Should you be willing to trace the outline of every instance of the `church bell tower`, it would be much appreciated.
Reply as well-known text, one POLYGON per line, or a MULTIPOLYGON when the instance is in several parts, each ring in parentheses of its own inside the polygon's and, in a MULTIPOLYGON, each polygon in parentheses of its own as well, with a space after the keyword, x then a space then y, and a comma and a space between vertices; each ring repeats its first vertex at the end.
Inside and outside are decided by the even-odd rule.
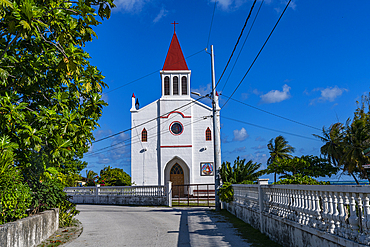
POLYGON ((190 78, 191 72, 188 68, 184 57, 177 37, 176 32, 174 32, 164 65, 162 70, 160 71, 162 84, 162 98, 190 98, 190 78))

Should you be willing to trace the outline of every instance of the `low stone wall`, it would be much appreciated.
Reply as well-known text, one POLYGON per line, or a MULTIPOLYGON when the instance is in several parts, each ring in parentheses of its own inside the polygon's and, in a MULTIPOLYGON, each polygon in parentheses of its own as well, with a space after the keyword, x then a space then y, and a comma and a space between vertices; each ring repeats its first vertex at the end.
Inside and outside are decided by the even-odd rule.
POLYGON ((79 204, 104 204, 127 205, 150 206, 166 206, 168 203, 166 197, 160 196, 132 196, 110 195, 101 195, 97 196, 93 195, 73 195, 69 200, 74 203, 79 204))
POLYGON ((32 216, 2 225, 0 225, 0 247, 29 247, 34 246, 40 243, 54 233, 58 229, 59 225, 59 208, 54 208, 56 209, 49 210, 36 215, 32 216))

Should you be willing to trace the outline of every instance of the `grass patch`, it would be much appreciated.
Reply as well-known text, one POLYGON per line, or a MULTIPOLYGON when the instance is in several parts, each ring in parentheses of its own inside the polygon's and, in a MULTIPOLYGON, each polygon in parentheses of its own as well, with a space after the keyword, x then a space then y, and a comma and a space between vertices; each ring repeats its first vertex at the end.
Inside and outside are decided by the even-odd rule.
POLYGON ((248 242, 251 246, 262 247, 266 246, 271 247, 279 247, 283 246, 273 241, 267 236, 243 221, 224 209, 219 212, 213 211, 215 215, 219 214, 219 215, 223 216, 220 220, 220 222, 224 222, 224 219, 232 224, 234 228, 238 231, 238 235, 239 235, 248 242))

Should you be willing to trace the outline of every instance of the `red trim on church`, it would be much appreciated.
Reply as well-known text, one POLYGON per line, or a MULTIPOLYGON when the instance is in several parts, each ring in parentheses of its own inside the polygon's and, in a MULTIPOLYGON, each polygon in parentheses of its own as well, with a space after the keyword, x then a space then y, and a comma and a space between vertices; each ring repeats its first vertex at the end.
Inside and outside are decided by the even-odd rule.
POLYGON ((172 148, 187 147, 192 147, 192 145, 174 145, 172 146, 159 146, 162 148, 172 148))
POLYGON ((183 118, 191 118, 191 116, 186 116, 182 113, 178 111, 174 111, 170 112, 167 116, 162 116, 159 118, 168 118, 172 113, 176 113, 180 114, 183 118))
POLYGON ((188 68, 184 57, 178 40, 177 37, 176 33, 174 33, 171 42, 166 58, 164 65, 162 70, 188 70, 188 68))

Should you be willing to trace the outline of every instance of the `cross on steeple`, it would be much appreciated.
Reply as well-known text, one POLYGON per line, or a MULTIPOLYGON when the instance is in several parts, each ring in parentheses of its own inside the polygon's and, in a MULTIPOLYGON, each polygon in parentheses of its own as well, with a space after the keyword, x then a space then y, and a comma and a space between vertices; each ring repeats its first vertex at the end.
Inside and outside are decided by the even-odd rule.
POLYGON ((172 23, 170 23, 174 25, 174 33, 175 31, 175 25, 180 23, 176 23, 175 21, 172 23))

